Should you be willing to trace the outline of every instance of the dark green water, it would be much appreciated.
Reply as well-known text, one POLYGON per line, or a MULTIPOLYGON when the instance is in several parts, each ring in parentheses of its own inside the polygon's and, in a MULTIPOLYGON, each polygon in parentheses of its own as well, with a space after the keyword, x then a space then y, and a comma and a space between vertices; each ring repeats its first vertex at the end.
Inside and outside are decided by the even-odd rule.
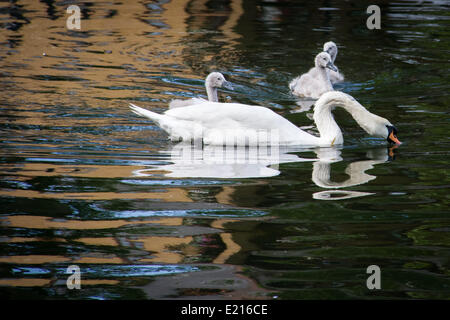
MULTIPOLYGON (((377 1, 381 9, 381 30, 366 29, 366 9, 373 1, 268 1, 168 0, 141 2, 81 2, 81 31, 66 29, 67 3, 50 1, 0 2, 0 297, 12 299, 106 299, 221 298, 294 299, 450 299, 449 120, 450 58, 450 7, 447 1, 377 1), (303 128, 314 125, 307 112, 292 113, 298 106, 286 87, 290 79, 308 70, 325 41, 335 41, 340 49, 336 63, 347 79, 334 87, 351 95, 372 112, 390 120, 398 129, 402 146, 389 149, 385 141, 368 137, 347 113, 336 110, 335 117, 345 135, 343 147, 281 150, 279 162, 266 159, 258 164, 211 161, 214 148, 197 149, 168 142, 166 134, 150 122, 129 112, 128 101, 158 112, 165 111, 170 100, 204 95, 204 76, 216 69, 235 85, 235 91, 220 91, 220 100, 267 106, 303 128), (368 290, 366 268, 377 264, 381 270, 381 290, 368 290), (67 268, 71 265, 81 267, 81 290, 66 288, 67 268)), ((247 159, 249 150, 233 150, 232 157, 247 159)))

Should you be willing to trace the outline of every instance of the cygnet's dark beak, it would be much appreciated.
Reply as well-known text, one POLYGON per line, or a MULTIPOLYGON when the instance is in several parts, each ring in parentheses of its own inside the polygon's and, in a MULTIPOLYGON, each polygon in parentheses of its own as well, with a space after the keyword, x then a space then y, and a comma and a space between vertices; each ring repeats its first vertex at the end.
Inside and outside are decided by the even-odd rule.
POLYGON ((329 61, 326 66, 328 68, 336 72, 338 71, 338 70, 331 61, 329 61))
POLYGON ((232 86, 231 82, 227 81, 224 81, 222 85, 222 87, 223 87, 229 90, 234 90, 233 86, 232 86))

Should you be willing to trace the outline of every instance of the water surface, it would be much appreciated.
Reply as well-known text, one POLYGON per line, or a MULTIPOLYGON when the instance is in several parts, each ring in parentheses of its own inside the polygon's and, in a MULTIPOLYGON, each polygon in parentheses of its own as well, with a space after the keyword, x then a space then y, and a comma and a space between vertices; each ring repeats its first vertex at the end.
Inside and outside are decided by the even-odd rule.
POLYGON ((366 29, 366 8, 371 2, 316 1, 168 0, 140 2, 81 2, 81 30, 66 29, 67 3, 24 1, 0 4, 0 227, 0 296, 12 299, 161 299, 169 298, 260 299, 412 299, 446 299, 450 298, 449 139, 449 4, 445 1, 381 1, 381 30, 366 29), (288 80, 308 70, 324 42, 331 40, 340 46, 336 63, 347 79, 334 87, 353 96, 372 112, 389 119, 398 129, 402 146, 390 149, 384 140, 368 137, 344 111, 336 110, 335 116, 344 134, 345 146, 329 148, 302 148, 280 149, 277 157, 259 150, 233 148, 228 154, 216 148, 172 143, 154 123, 129 112, 128 101, 161 113, 173 98, 204 96, 204 77, 211 71, 219 70, 234 84, 235 91, 220 90, 220 100, 267 106, 310 132, 316 131, 308 108, 299 110, 298 101, 288 93, 288 80), (368 265, 381 267, 382 290, 369 290, 366 286, 368 265), (67 266, 78 265, 81 271, 81 290, 66 288, 67 266))

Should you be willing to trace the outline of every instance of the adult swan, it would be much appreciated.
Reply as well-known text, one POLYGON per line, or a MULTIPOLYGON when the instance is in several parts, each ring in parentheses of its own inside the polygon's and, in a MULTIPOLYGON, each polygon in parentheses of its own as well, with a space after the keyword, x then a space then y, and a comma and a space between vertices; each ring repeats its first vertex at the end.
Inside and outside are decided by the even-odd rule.
POLYGON ((331 91, 322 95, 315 105, 314 112, 314 120, 320 134, 319 138, 302 130, 286 119, 269 109, 264 107, 232 103, 205 102, 191 106, 177 108, 168 110, 160 114, 130 104, 131 110, 138 115, 146 117, 152 120, 160 127, 167 132, 173 141, 185 140, 186 141, 202 139, 204 144, 221 145, 265 145, 270 144, 316 146, 326 147, 334 145, 343 144, 343 135, 331 112, 334 107, 341 107, 348 111, 356 121, 369 135, 386 139, 389 143, 401 144, 397 137, 397 129, 386 119, 371 113, 350 95, 337 91, 331 91))

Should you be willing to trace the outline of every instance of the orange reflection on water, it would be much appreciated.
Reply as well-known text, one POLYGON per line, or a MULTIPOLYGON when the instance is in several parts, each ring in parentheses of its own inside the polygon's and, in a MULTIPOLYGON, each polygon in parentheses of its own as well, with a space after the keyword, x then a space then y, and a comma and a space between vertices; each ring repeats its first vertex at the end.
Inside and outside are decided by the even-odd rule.
POLYGON ((18 163, 14 164, 0 164, 0 170, 3 172, 14 172, 15 175, 29 177, 69 176, 74 177, 101 178, 109 177, 107 178, 125 178, 133 176, 133 171, 145 168, 142 166, 136 166, 128 165, 124 166, 116 165, 109 165, 105 166, 97 165, 63 165, 43 163, 18 163))
POLYGON ((60 263, 67 262, 71 261, 71 259, 63 256, 41 255, 18 255, 14 256, 8 256, 0 257, 0 263, 6 263, 29 264, 34 264, 55 263, 60 263))
POLYGON ((62 238, 47 238, 29 237, 12 237, 0 241, 1 242, 15 243, 34 242, 59 242, 67 242, 66 239, 62 238))
POLYGON ((142 224, 154 224, 171 226, 172 225, 181 225, 182 221, 182 218, 173 217, 167 218, 156 218, 152 220, 126 221, 128 220, 69 220, 57 221, 50 217, 23 215, 17 215, 15 216, 9 216, 0 221, 3 226, 12 227, 16 227, 32 229, 34 228, 39 229, 73 229, 77 230, 86 229, 115 229, 124 226, 142 224))
POLYGON ((189 254, 191 255, 195 254, 198 250, 194 247, 189 245, 193 240, 193 236, 188 236, 183 238, 175 237, 167 237, 151 236, 137 239, 131 241, 142 243, 145 250, 152 252, 154 256, 153 258, 145 259, 141 259, 140 262, 149 262, 168 263, 173 264, 182 262, 185 256, 186 248, 189 247, 189 254))
POLYGON ((179 188, 171 188, 164 192, 72 192, 42 192, 33 190, 13 189, 4 189, 0 190, 0 196, 13 197, 47 199, 68 199, 91 200, 103 200, 126 199, 156 199, 168 202, 194 202, 191 198, 190 199, 186 190, 179 188))
MULTIPOLYGON (((223 264, 233 255, 237 253, 243 248, 232 240, 232 233, 221 233, 220 236, 222 240, 226 247, 226 249, 214 259, 213 263, 218 264, 223 264)), ((220 229, 224 229, 224 223, 235 222, 239 220, 225 219, 219 219, 211 223, 211 227, 220 229)))
MULTIPOLYGON (((41 287, 51 285, 53 279, 30 278, 9 278, 4 279, 0 279, 0 286, 28 287, 33 287, 37 286, 41 287)), ((114 285, 119 284, 119 280, 101 279, 82 279, 81 286, 90 285, 114 285)))
POLYGON ((127 262, 122 259, 123 258, 113 256, 107 257, 101 256, 97 257, 91 256, 84 256, 74 260, 73 263, 78 264, 122 264, 127 262))
POLYGON ((44 279, 36 278, 38 279, 28 278, 22 278, 18 279, 0 279, 0 286, 6 286, 23 287, 27 287, 44 286, 48 285, 51 283, 51 279, 44 279))

